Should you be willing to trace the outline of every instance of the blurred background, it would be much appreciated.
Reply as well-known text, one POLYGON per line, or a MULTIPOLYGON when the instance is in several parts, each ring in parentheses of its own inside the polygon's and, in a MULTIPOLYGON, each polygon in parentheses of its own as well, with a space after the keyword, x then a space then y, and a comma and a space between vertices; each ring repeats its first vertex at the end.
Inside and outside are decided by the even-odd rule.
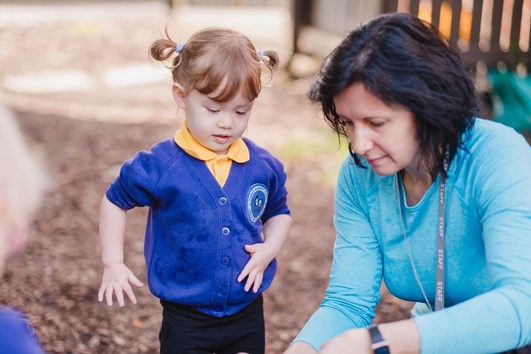
MULTIPOLYGON (((294 218, 292 232, 280 256, 277 277, 265 297, 267 353, 282 353, 319 304, 328 281, 334 235, 332 223, 334 183, 338 167, 346 152, 305 97, 306 91, 323 58, 353 26, 384 12, 407 11, 435 24, 460 50, 477 83, 482 99, 481 116, 512 126, 528 136, 531 129, 531 86, 528 72, 530 57, 531 0, 422 0, 380 1, 331 0, 234 0, 230 1, 168 0, 91 1, 87 0, 0 0, 0 101, 14 112, 30 146, 43 163, 50 180, 49 189, 33 225, 30 241, 25 251, 9 263, 4 277, 0 281, 0 303, 18 307, 28 313, 47 353, 158 353, 158 330, 161 322, 160 305, 145 287, 137 291, 138 305, 117 309, 98 303, 96 297, 102 271, 97 223, 99 203, 106 188, 116 175, 121 164, 137 151, 173 135, 181 118, 171 96, 171 76, 168 69, 149 60, 147 50, 153 41, 162 37, 166 26, 173 39, 184 42, 195 30, 209 26, 231 27, 246 34, 259 50, 272 49, 281 52, 283 66, 263 89, 255 105, 247 136, 277 155, 284 162, 288 175, 289 202, 294 218)), ((126 240, 126 263, 145 282, 143 239, 146 209, 130 211, 126 240)), ((383 300, 377 310, 377 322, 383 322, 408 317, 411 304, 390 296, 382 285, 383 300)))

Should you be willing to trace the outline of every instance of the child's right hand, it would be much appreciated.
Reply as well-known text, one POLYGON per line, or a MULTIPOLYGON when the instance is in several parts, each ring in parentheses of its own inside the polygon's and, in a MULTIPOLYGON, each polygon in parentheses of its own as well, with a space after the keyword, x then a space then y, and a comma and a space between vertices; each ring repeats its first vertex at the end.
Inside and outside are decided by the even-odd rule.
POLYGON ((127 267, 124 263, 116 263, 118 264, 104 265, 104 271, 100 288, 98 294, 98 299, 101 303, 105 295, 106 302, 108 306, 113 306, 113 294, 114 292, 120 308, 125 305, 123 292, 125 292, 132 303, 136 304, 137 301, 130 284, 138 288, 145 286, 127 267))

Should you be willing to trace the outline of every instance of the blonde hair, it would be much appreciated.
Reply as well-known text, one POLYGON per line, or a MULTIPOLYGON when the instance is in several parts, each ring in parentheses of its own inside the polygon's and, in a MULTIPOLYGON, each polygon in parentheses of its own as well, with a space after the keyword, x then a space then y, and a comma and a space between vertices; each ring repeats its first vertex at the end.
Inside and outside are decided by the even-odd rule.
POLYGON ((279 57, 277 52, 269 50, 258 52, 250 40, 241 33, 227 28, 210 27, 199 31, 192 35, 188 41, 176 51, 178 44, 171 39, 166 28, 166 38, 156 40, 150 47, 151 56, 158 61, 165 61, 172 59, 170 68, 172 72, 173 81, 183 86, 186 93, 194 89, 202 94, 208 95, 220 88, 219 93, 211 99, 221 102, 227 102, 240 92, 250 101, 254 100, 261 91, 263 68, 268 69, 270 74, 278 67, 279 57))

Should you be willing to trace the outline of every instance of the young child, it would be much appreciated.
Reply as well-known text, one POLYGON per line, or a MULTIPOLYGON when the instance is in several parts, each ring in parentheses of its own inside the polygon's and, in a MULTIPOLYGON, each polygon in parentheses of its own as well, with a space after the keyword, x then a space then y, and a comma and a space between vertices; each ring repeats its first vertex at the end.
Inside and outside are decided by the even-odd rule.
MULTIPOLYGON (((9 168, 2 168, 0 175, 0 280, 3 275, 7 260, 13 255, 21 251, 24 247, 28 237, 30 223, 34 213, 40 205, 46 182, 45 176, 37 162, 28 149, 23 136, 10 110, 0 105, 0 166, 9 166, 9 168)), ((29 320, 25 314, 16 309, 0 305, 0 352, 14 354, 40 354, 44 352, 29 320)))
POLYGON ((286 240, 291 223, 290 211, 287 205, 286 176, 281 162, 247 138, 242 138, 248 124, 254 101, 260 92, 262 75, 265 67, 271 74, 278 64, 278 54, 272 51, 258 52, 247 37, 230 29, 208 28, 196 33, 183 45, 173 42, 169 37, 155 41, 151 47, 151 56, 158 61, 172 60, 173 96, 178 107, 184 111, 185 119, 173 138, 155 144, 149 152, 143 150, 122 166, 119 176, 108 189, 101 205, 100 230, 104 271, 98 299, 112 306, 114 293, 120 307, 124 305, 124 293, 132 302, 137 303, 131 288, 144 286, 124 264, 123 245, 127 210, 140 206, 150 207, 145 238, 145 254, 148 282, 151 292, 160 299, 163 309, 163 321, 160 332, 161 353, 264 353, 265 342, 262 292, 270 286, 276 270, 275 258, 286 240))

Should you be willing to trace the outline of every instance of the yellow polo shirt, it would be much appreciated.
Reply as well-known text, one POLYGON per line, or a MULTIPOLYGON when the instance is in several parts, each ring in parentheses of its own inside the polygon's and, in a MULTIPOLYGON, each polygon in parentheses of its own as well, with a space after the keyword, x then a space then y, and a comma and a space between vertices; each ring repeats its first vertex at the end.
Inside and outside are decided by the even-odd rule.
POLYGON ((175 133, 174 140, 186 153, 198 159, 205 161, 208 168, 214 176, 218 183, 223 187, 228 177, 233 160, 239 163, 243 163, 249 161, 250 157, 249 151, 244 141, 240 138, 230 145, 226 155, 219 155, 200 144, 190 132, 186 124, 186 121, 183 121, 181 128, 175 133))

